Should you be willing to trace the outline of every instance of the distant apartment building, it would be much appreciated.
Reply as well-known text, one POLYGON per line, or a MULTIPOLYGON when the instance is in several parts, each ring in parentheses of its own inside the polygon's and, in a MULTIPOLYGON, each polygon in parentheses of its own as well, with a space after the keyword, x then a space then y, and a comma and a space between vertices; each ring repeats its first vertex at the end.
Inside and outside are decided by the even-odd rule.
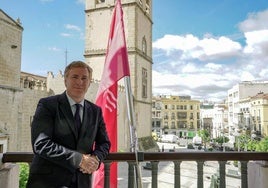
POLYGON ((265 93, 260 93, 251 98, 251 102, 252 106, 251 107, 252 125, 252 129, 254 132, 263 136, 268 136, 268 93, 264 94, 265 93))
POLYGON ((157 132, 162 134, 163 125, 162 118, 162 110, 163 106, 162 104, 161 97, 153 97, 152 100, 152 131, 157 132))
POLYGON ((240 108, 240 112, 238 115, 238 127, 240 128, 238 133, 244 133, 242 132, 249 134, 254 138, 255 137, 261 138, 262 137, 268 136, 268 93, 259 92, 257 95, 243 99, 242 98, 239 102, 240 108))
POLYGON ((251 112, 252 106, 251 101, 251 97, 247 97, 239 100, 239 110, 240 108, 238 115, 238 128, 237 132, 240 133, 241 133, 243 129, 245 131, 248 130, 252 130, 254 129, 252 123, 252 117, 251 112))
POLYGON ((214 107, 213 127, 213 131, 212 134, 213 138, 216 138, 222 136, 228 136, 228 110, 227 105, 226 103, 222 103, 220 104, 215 104, 214 107))
POLYGON ((214 104, 206 103, 202 103, 200 106, 200 114, 201 128, 206 130, 211 134, 212 134, 213 126, 214 109, 214 104))
MULTIPOLYGON (((247 82, 242 82, 234 86, 229 90, 228 91, 228 119, 229 133, 232 134, 236 135, 240 134, 240 132, 250 126, 251 122, 250 121, 250 107, 252 107, 252 105, 250 101, 250 97, 254 96, 261 92, 267 93, 268 91, 268 81, 251 81, 253 82, 245 81, 247 82), (243 114, 243 117, 240 115, 243 114)), ((257 117, 258 110, 257 112, 255 109, 256 117, 257 117)))
POLYGON ((202 103, 200 107, 200 115, 201 127, 209 132, 211 136, 211 139, 219 137, 227 134, 228 132, 228 113, 227 104, 223 103, 202 103))
POLYGON ((196 100, 192 100, 190 96, 154 96, 152 102, 152 127, 153 131, 159 131, 163 130, 165 133, 178 135, 180 137, 195 137, 196 131, 200 129, 200 101, 196 100))

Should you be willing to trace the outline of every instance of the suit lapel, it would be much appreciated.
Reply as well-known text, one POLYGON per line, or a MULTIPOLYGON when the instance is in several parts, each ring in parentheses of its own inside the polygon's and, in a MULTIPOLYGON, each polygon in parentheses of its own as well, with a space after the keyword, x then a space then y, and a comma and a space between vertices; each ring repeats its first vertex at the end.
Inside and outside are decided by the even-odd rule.
POLYGON ((61 95, 60 94, 60 99, 59 99, 61 104, 60 107, 60 109, 63 114, 64 115, 68 125, 72 131, 75 136, 76 140, 78 139, 78 133, 76 127, 74 125, 74 121, 73 114, 71 110, 71 108, 66 95, 65 92, 61 95))

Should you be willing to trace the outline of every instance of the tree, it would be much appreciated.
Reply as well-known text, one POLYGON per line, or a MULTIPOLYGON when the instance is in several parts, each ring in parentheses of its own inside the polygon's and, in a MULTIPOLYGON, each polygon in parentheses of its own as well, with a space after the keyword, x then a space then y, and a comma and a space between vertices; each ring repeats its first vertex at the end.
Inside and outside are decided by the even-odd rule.
POLYGON ((257 143, 258 145, 259 141, 252 139, 251 138, 247 145, 248 152, 249 151, 256 151, 257 143))
POLYGON ((257 145, 256 143, 256 151, 265 152, 267 152, 268 150, 268 137, 266 137, 262 139, 261 140, 257 145))
POLYGON ((243 149, 245 151, 250 150, 251 152, 254 148, 255 150, 255 146, 254 143, 257 143, 256 139, 254 142, 251 138, 249 134, 240 134, 242 135, 238 136, 237 141, 237 147, 238 145, 240 150, 240 148, 243 149))
POLYGON ((29 172, 29 165, 26 163, 19 163, 19 167, 20 171, 19 176, 19 188, 25 188, 27 183, 29 172))
POLYGON ((206 150, 206 146, 207 142, 210 142, 210 133, 205 129, 203 130, 199 130, 198 133, 198 137, 199 135, 202 139, 203 145, 204 143, 204 147, 206 150))
POLYGON ((229 138, 224 136, 221 136, 217 138, 214 140, 222 146, 224 144, 222 143, 226 143, 229 142, 229 138))

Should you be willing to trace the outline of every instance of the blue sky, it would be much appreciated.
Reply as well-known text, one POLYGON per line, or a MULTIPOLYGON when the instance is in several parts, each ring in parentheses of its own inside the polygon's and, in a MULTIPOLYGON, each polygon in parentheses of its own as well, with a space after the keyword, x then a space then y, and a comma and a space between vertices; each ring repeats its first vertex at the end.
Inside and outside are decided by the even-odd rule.
POLYGON ((0 8, 7 14, 14 19, 20 18, 20 20, 24 29, 23 33, 22 52, 22 64, 21 69, 23 71, 46 76, 48 71, 52 71, 56 73, 64 68, 66 64, 65 52, 67 48, 67 61, 69 62, 73 60, 84 59, 83 55, 84 51, 84 29, 85 25, 84 12, 85 6, 83 1, 67 0, 68 1, 56 0, 26 0, 22 1, 18 0, 0 0, 0 8))
MULTIPOLYGON (((227 91, 240 81, 268 80, 268 0, 262 0, 171 0, 167 1, 161 0, 153 0, 153 94, 190 95, 195 99, 220 100, 227 97, 227 91)), ((46 76, 48 70, 56 73, 65 67, 65 52, 67 48, 67 61, 83 59, 84 47, 84 36, 85 24, 84 13, 85 5, 83 0, 64 1, 60 0, 0 0, 0 8, 14 19, 20 18, 24 29, 23 36, 22 71, 46 76)))

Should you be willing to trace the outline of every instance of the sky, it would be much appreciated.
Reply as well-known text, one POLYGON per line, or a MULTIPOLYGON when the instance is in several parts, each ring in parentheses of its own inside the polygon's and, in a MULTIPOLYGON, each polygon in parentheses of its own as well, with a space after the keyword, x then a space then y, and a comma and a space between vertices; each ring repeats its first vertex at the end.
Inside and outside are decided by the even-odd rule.
MULTIPOLYGON (((243 81, 268 81, 268 0, 262 0, 164 0, 154 0, 152 9, 153 17, 153 53, 152 90, 154 95, 190 95, 193 99, 213 101, 221 101, 227 98, 227 91, 237 84, 243 81)), ((21 70, 26 72, 46 76, 48 71, 57 72, 64 69, 65 65, 73 60, 84 59, 85 12, 84 0, 1 0, 0 8, 14 19, 20 18, 23 27, 22 60, 21 70)))

